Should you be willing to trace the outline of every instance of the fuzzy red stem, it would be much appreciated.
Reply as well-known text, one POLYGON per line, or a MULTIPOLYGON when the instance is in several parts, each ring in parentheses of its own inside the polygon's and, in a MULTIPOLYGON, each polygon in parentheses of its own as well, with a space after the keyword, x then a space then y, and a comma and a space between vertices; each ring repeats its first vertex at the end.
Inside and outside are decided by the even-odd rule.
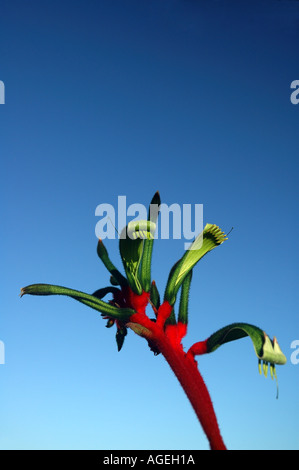
POLYGON ((195 362, 193 358, 187 357, 183 349, 174 348, 164 335, 159 335, 154 341, 160 351, 163 355, 179 381, 189 400, 208 438, 212 450, 226 450, 226 447, 221 436, 217 420, 212 402, 208 390, 195 362))
POLYGON ((193 355, 206 352, 204 346, 205 342, 197 343, 189 350, 189 354, 184 352, 183 348, 180 341, 186 333, 186 325, 168 325, 164 328, 165 322, 171 313, 172 307, 165 301, 159 308, 156 322, 152 322, 145 313, 143 308, 137 313, 131 316, 130 321, 136 323, 145 327, 147 332, 143 334, 162 354, 166 360, 179 381, 189 400, 207 436, 212 450, 226 450, 226 447, 221 436, 217 420, 209 392, 199 371, 193 355))
POLYGON ((196 362, 191 354, 187 355, 184 351, 181 345, 175 345, 170 337, 169 339, 164 331, 157 325, 149 320, 146 316, 141 317, 138 313, 132 316, 132 320, 142 325, 149 330, 151 334, 149 338, 151 341, 164 357, 179 381, 189 400, 207 436, 212 450, 226 450, 226 447, 221 436, 216 416, 209 392, 199 371, 196 362))

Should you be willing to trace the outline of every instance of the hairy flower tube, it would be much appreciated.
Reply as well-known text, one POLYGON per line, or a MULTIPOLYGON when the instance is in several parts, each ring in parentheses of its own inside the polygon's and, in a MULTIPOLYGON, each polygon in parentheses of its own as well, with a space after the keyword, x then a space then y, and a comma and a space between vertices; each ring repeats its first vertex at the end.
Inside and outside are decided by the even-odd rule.
POLYGON ((259 368, 266 375, 270 364, 271 377, 276 377, 275 364, 286 364, 286 358, 280 348, 276 339, 271 340, 262 329, 247 323, 234 323, 222 328, 203 341, 197 342, 185 353, 182 342, 187 333, 188 321, 188 304, 193 268, 206 254, 225 241, 227 237, 217 225, 207 224, 202 232, 194 241, 191 246, 175 264, 170 271, 162 299, 154 280, 152 280, 151 266, 154 236, 159 210, 151 210, 152 206, 159 208, 161 203, 158 191, 152 199, 149 211, 148 220, 130 223, 122 232, 119 242, 119 247, 124 273, 120 272, 111 261, 102 240, 98 240, 97 253, 110 275, 110 285, 90 294, 60 286, 45 284, 34 284, 21 289, 21 296, 27 294, 43 296, 48 295, 63 295, 68 296, 100 312, 106 322, 106 328, 116 327, 116 339, 118 350, 122 348, 129 329, 145 339, 155 355, 161 354, 165 358, 186 394, 207 437, 212 450, 225 450, 226 446, 223 440, 209 392, 199 371, 196 356, 213 352, 225 343, 249 336, 258 359, 259 368), (153 312, 149 317, 147 307, 151 308, 153 312), (103 300, 108 294, 111 298, 107 302, 103 300), (177 316, 174 309, 177 303, 177 316))

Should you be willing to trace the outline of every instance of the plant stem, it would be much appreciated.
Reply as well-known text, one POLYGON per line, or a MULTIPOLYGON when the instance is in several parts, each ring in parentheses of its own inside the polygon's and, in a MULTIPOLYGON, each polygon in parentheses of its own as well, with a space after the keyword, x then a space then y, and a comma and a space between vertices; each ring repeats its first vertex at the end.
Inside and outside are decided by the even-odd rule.
MULTIPOLYGON (((178 324, 165 326, 165 321, 169 316, 172 308, 166 301, 159 308, 156 322, 151 321, 144 312, 133 314, 130 318, 130 323, 126 324, 134 331, 148 340, 154 348, 162 354, 177 378, 188 398, 198 418, 209 441, 211 450, 226 450, 220 431, 214 409, 209 392, 199 371, 191 347, 188 354, 184 352, 181 342, 182 335, 184 336, 187 331, 182 330, 180 335, 174 333, 179 333, 178 324), (135 329, 138 324, 142 328, 138 331, 135 329)), ((198 345, 203 343, 197 343, 194 352, 199 353, 198 345)))
POLYGON ((202 377, 198 369, 197 364, 192 356, 186 356, 182 347, 178 348, 174 348, 164 333, 154 328, 154 342, 159 350, 163 355, 179 381, 189 400, 207 436, 212 450, 226 450, 226 447, 221 436, 217 420, 212 402, 208 390, 202 377))

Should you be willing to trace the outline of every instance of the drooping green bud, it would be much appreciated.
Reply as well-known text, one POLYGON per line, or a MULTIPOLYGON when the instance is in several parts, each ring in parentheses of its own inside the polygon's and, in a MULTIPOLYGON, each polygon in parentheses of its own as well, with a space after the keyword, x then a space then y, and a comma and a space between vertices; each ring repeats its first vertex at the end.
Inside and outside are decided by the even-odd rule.
POLYGON ((278 396, 278 385, 275 365, 284 365, 287 361, 285 356, 282 352, 275 336, 272 342, 268 335, 262 330, 256 326, 244 323, 234 323, 219 330, 207 339, 207 353, 212 352, 219 348, 222 345, 228 342, 236 340, 248 336, 251 338, 255 352, 258 358, 258 365, 259 373, 263 374, 267 377, 269 366, 270 364, 270 371, 271 377, 276 377, 277 387, 277 398, 278 396))

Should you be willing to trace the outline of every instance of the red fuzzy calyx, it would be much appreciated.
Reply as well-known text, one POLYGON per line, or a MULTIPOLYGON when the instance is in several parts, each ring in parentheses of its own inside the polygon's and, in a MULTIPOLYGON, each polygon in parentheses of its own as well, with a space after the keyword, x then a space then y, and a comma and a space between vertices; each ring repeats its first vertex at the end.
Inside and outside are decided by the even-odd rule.
POLYGON ((157 325, 164 327, 165 322, 169 317, 171 314, 173 308, 169 303, 168 301, 164 301, 161 305, 158 310, 157 317, 157 325))
POLYGON ((176 323, 178 324, 173 325, 171 324, 166 326, 165 331, 165 333, 171 344, 173 348, 181 348, 181 342, 182 338, 186 335, 187 331, 187 325, 181 322, 176 323))
POLYGON ((208 352, 207 345, 207 340, 199 342, 193 344, 190 348, 187 353, 188 356, 192 356, 194 359, 194 356, 206 354, 208 352))
POLYGON ((150 294, 143 291, 140 295, 133 292, 133 290, 129 287, 123 287, 121 291, 114 296, 114 301, 121 307, 125 307, 134 309, 136 313, 141 313, 145 314, 145 311, 149 301, 150 294))

